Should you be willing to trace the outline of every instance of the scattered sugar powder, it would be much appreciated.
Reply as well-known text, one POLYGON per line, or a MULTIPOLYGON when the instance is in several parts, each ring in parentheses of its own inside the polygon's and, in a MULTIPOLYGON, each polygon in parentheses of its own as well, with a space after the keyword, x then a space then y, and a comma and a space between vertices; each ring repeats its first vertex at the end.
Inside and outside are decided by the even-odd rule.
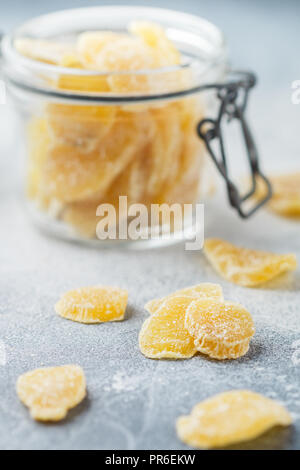
POLYGON ((1 339, 0 342, 0 366, 5 366, 6 364, 6 350, 4 342, 1 339))
POLYGON ((291 346, 294 350, 295 349, 300 348, 300 339, 299 339, 295 341, 294 341, 291 346))
POLYGON ((296 350, 295 350, 292 355, 291 358, 293 365, 300 365, 300 348, 296 350))
POLYGON ((292 360, 293 365, 300 365, 300 339, 295 341, 294 341, 291 346, 294 350, 294 351, 291 357, 291 362, 292 360))
POLYGON ((117 392, 127 391, 131 391, 135 390, 138 386, 140 382, 140 377, 138 376, 128 376, 125 372, 121 371, 119 371, 114 374, 112 378, 111 385, 105 387, 106 390, 110 390, 109 389, 113 390, 117 392))

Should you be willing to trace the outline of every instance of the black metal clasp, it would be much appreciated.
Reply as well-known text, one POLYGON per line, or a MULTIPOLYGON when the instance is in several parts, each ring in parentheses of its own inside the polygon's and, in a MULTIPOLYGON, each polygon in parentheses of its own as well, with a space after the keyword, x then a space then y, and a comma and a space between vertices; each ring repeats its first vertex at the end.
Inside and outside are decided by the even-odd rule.
POLYGON ((221 175, 225 178, 230 205, 236 209, 242 218, 248 218, 272 197, 272 190, 270 182, 260 169, 257 150, 251 133, 245 118, 245 112, 247 104, 249 91, 256 83, 255 75, 249 72, 235 72, 236 79, 223 84, 216 84, 209 87, 214 89, 215 87, 220 104, 218 115, 216 119, 204 119, 200 121, 197 127, 197 131, 200 138, 204 140, 207 149, 221 175), (241 195, 238 189, 229 176, 228 167, 225 154, 224 141, 222 133, 222 122, 225 117, 229 121, 235 120, 239 121, 243 138, 245 145, 250 166, 251 174, 251 188, 245 195, 241 195), (256 190, 258 178, 262 180, 266 187, 266 194, 257 204, 247 209, 244 208, 245 203, 253 196, 256 190), (219 147, 220 153, 218 157, 212 148, 212 141, 219 140, 219 147))

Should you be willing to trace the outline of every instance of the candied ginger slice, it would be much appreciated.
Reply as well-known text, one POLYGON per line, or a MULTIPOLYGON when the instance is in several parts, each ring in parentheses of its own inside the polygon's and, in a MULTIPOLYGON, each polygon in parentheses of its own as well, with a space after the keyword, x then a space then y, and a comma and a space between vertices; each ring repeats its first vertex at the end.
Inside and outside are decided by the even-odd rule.
POLYGON ((223 299, 223 294, 221 286, 217 284, 209 283, 202 283, 181 289, 169 295, 159 299, 154 299, 150 301, 145 305, 145 309, 151 314, 155 313, 164 303, 167 300, 171 298, 185 296, 190 297, 192 302, 192 299, 203 298, 207 298, 207 297, 222 301, 223 299))
POLYGON ((136 71, 147 70, 153 68, 153 60, 146 46, 136 38, 128 36, 110 43, 106 44, 98 55, 95 65, 96 70, 107 72, 108 76, 107 80, 111 91, 114 93, 141 92, 149 92, 149 81, 148 74, 139 73, 135 73, 136 71), (124 72, 122 73, 115 73, 113 72, 124 72))
POLYGON ((82 401, 86 394, 86 383, 84 373, 81 367, 76 365, 65 365, 65 366, 41 368, 26 373, 20 376, 17 382, 17 393, 20 399, 30 410, 31 416, 35 419, 41 421, 58 421, 65 418, 68 410, 74 407, 82 401))
POLYGON ((58 143, 49 149, 46 160, 43 167, 42 184, 43 192, 50 197, 62 202, 71 202, 86 198, 100 190, 101 186, 106 184, 106 179, 105 164, 101 165, 99 154, 96 150, 87 153, 71 145, 61 144, 58 143))
POLYGON ((39 189, 43 166, 46 160, 50 139, 46 118, 36 117, 31 120, 28 125, 27 135, 28 139, 28 155, 29 159, 28 163, 27 186, 27 193, 30 198, 36 197, 39 189))
POLYGON ((126 36, 111 43, 107 43, 102 49, 97 58, 96 64, 98 70, 109 72, 113 71, 116 72, 120 71, 127 72, 145 69, 152 66, 152 60, 144 44, 136 38, 128 36, 126 36))
POLYGON ((160 308, 144 322, 139 335, 139 344, 141 352, 147 357, 155 359, 169 358, 178 359, 190 358, 196 353, 196 349, 194 345, 193 339, 186 330, 184 324, 185 316, 185 312, 190 302, 190 298, 182 296, 166 300, 160 308))
POLYGON ((93 286, 91 287, 83 287, 66 292, 55 305, 56 312, 61 316, 67 319, 83 323, 98 323, 110 321, 123 321, 128 298, 128 294, 127 290, 115 287, 103 286, 93 286))
POLYGON ((83 68, 82 64, 77 53, 75 51, 72 53, 67 53, 62 57, 60 65, 63 67, 76 68, 83 68))
POLYGON ((26 38, 19 38, 14 41, 14 45, 17 51, 21 54, 31 59, 43 62, 57 65, 62 63, 64 59, 67 55, 74 55, 75 51, 75 47, 71 44, 60 42, 51 41, 45 40, 41 40, 26 38))
POLYGON ((215 238, 205 240, 204 252, 209 261, 218 273, 226 279, 234 283, 244 286, 249 287, 261 284, 274 278, 283 272, 295 270, 297 266, 296 256, 292 254, 282 255, 256 250, 249 249, 238 247, 226 241, 215 238))
POLYGON ((81 201, 72 203, 66 206, 62 214, 62 218, 65 222, 73 227, 76 233, 86 238, 92 239, 96 237, 96 228, 97 224, 100 219, 96 214, 97 208, 101 201, 88 201, 81 201))
POLYGON ((89 151, 85 148, 76 147, 72 145, 58 142, 49 149, 43 172, 43 188, 46 194, 62 202, 74 202, 88 198, 99 192, 104 193, 113 181, 124 168, 130 163, 142 142, 144 142, 144 135, 142 131, 143 122, 139 122, 137 118, 132 117, 125 115, 123 120, 120 112, 118 118, 108 133, 94 149, 89 151))
POLYGON ((245 355, 249 348, 249 342, 255 331, 253 321, 249 312, 242 306, 238 304, 229 302, 224 302, 208 298, 206 299, 199 299, 192 301, 186 311, 185 322, 185 327, 194 340, 195 345, 198 351, 211 357, 220 360, 237 358, 245 355))
POLYGON ((84 152, 89 152, 96 149, 95 148, 108 133, 114 124, 116 113, 116 108, 112 106, 103 106, 69 105, 55 103, 47 105, 47 116, 49 129, 57 143, 72 145, 84 152))
POLYGON ((151 49, 154 60, 157 68, 158 67, 176 65, 180 63, 180 54, 174 45, 168 38, 163 28, 159 25, 155 23, 144 21, 132 21, 129 26, 129 31, 134 35, 138 37, 151 49))
POLYGON ((92 68, 96 64, 98 56, 101 52, 103 48, 108 44, 113 44, 117 40, 121 40, 122 38, 126 38, 126 35, 121 35, 123 34, 107 31, 89 31, 81 33, 78 37, 77 40, 76 48, 83 64, 84 64, 86 68, 92 68))
MULTIPOLYGON (((293 172, 295 173, 270 176, 270 180, 272 184, 272 196, 267 206, 272 211, 280 215, 288 217, 300 217, 300 172, 293 172)), ((258 186, 256 195, 260 198, 265 195, 265 189, 263 185, 259 184, 258 186)))
POLYGON ((172 186, 174 183, 180 159, 180 155, 183 144, 183 137, 181 132, 180 121, 181 116, 177 107, 172 103, 164 106, 162 109, 154 109, 151 116, 156 124, 156 131, 148 153, 150 173, 148 177, 147 186, 148 193, 152 195, 157 195, 171 182, 172 186))
POLYGON ((180 439, 191 447, 200 448, 212 448, 223 447, 245 441, 254 439, 273 427, 278 425, 287 426, 291 424, 292 419, 288 411, 279 403, 260 394, 245 390, 235 390, 216 395, 196 405, 189 416, 182 416, 177 419, 176 425, 177 433, 180 439))
MULTIPOLYGON (((111 91, 107 82, 107 77, 100 75, 82 76, 67 74, 60 74, 55 82, 55 86, 60 89, 67 90, 81 91, 88 92, 106 92, 111 91)), ((65 58, 65 60, 71 60, 71 58, 65 58)), ((69 105, 70 109, 73 107, 69 105)), ((69 68, 71 65, 69 62, 69 68)), ((98 106, 94 106, 95 109, 98 106)))

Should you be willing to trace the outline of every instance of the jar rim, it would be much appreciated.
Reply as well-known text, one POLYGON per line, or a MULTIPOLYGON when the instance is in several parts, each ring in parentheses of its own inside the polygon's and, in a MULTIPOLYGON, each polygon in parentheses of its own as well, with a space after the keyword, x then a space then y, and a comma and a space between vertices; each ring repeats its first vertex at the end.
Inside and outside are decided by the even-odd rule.
POLYGON ((92 101, 132 101, 142 101, 154 99, 195 93, 203 84, 203 79, 212 69, 220 64, 225 64, 227 60, 227 50, 224 35, 219 28, 207 20, 198 16, 174 10, 159 8, 132 6, 99 6, 74 9, 66 9, 36 17, 26 22, 4 37, 2 41, 2 50, 4 61, 4 72, 11 85, 23 88, 24 90, 67 100, 74 99, 92 101), (149 21, 155 21, 167 27, 171 37, 181 32, 182 36, 181 40, 190 42, 198 37, 199 44, 195 46, 196 54, 183 62, 177 65, 152 69, 119 71, 100 71, 61 66, 38 61, 24 56, 15 49, 14 42, 16 38, 29 36, 44 39, 51 37, 51 32, 63 30, 67 17, 82 19, 109 18, 115 21, 116 15, 123 20, 127 17, 133 19, 143 19, 149 21), (185 69, 197 70, 197 83, 190 87, 167 93, 159 93, 131 92, 127 94, 106 92, 91 92, 60 89, 58 90, 46 84, 35 83, 35 77, 50 75, 65 75, 77 77, 95 77, 128 75, 132 76, 145 75, 149 76, 158 74, 175 72, 185 69), (200 54, 201 38, 210 44, 209 56, 204 61, 200 54), (48 36, 44 34, 48 27, 48 36), (197 69, 201 65, 201 72, 197 69))

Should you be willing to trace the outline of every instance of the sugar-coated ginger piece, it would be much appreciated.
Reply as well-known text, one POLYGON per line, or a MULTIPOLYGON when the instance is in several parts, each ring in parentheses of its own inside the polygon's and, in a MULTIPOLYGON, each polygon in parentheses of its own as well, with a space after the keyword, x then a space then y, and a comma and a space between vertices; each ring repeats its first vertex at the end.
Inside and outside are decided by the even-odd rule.
POLYGON ((226 279, 232 282, 246 287, 250 287, 258 285, 268 281, 285 272, 295 270, 297 266, 297 261, 294 254, 281 255, 262 251, 238 247, 226 241, 215 238, 210 238, 205 241, 204 248, 204 252, 207 258, 218 273, 226 279))
POLYGON ((18 53, 19 53, 33 60, 47 63, 55 65, 60 65, 63 61, 66 56, 75 55, 75 49, 74 45, 68 43, 62 42, 57 42, 49 40, 43 40, 28 38, 18 38, 14 41, 14 45, 18 53))
MULTIPOLYGON (((267 205, 268 208, 274 212, 282 216, 294 218, 300 217, 300 171, 294 173, 269 176, 272 186, 272 196, 267 205)), ((263 184, 258 184, 256 195, 259 199, 265 195, 265 188, 263 184)))
POLYGON ((202 283, 181 289, 169 295, 159 299, 154 299, 150 301, 145 305, 145 309, 151 314, 155 313, 163 304, 167 300, 171 298, 185 296, 190 297, 190 301, 199 298, 210 298, 222 301, 223 299, 223 294, 221 286, 217 284, 209 283, 202 283))
POLYGON ((74 232, 86 238, 99 238, 99 233, 97 233, 97 226, 101 220, 109 223, 110 229, 118 230, 118 225, 128 217, 126 207, 121 205, 119 196, 127 196, 127 204, 133 204, 142 201, 144 204, 146 199, 144 182, 147 176, 142 153, 139 158, 132 161, 118 176, 112 183, 105 193, 97 193, 88 199, 75 202, 66 205, 61 215, 62 219, 71 226, 74 232), (115 208, 115 212, 111 212, 104 211, 104 213, 98 212, 98 206, 108 204, 115 208))
POLYGON ((74 146, 74 151, 79 150, 85 153, 93 152, 110 130, 115 123, 116 107, 112 106, 69 105, 64 104, 50 103, 46 109, 46 113, 49 130, 54 141, 58 144, 62 144, 74 146))
POLYGON ((109 31, 88 31, 80 34, 77 39, 76 48, 82 62, 86 68, 92 68, 95 66, 98 57, 104 47, 108 44, 113 44, 117 40, 121 40, 122 38, 126 38, 126 35, 109 31))
POLYGON ((185 317, 185 312, 191 300, 189 297, 181 296, 167 299, 159 309, 144 322, 139 335, 139 346, 141 351, 146 357, 154 359, 183 359, 192 357, 196 352, 196 348, 193 339, 189 334, 184 325, 185 317))
MULTIPOLYGON (((74 145, 76 138, 76 132, 72 129, 71 121, 61 122, 56 129, 56 139, 60 131, 65 125, 66 133, 61 132, 61 138, 57 139, 49 149, 43 169, 43 177, 42 181, 44 192, 53 198, 65 203, 83 200, 92 196, 97 192, 105 192, 113 181, 130 162, 134 157, 137 150, 144 140, 144 124, 134 116, 119 112, 118 118, 108 132, 95 147, 87 151, 87 147, 91 144, 94 136, 97 140, 97 122, 94 123, 96 127, 87 121, 87 128, 84 124, 78 128, 82 130, 82 136, 90 130, 90 140, 87 134, 85 145, 74 145), (74 143, 66 143, 61 141, 71 138, 73 134, 74 143)), ((77 123, 73 120, 74 130, 77 123)), ((101 132, 101 124, 99 124, 99 132, 101 132)))
MULTIPOLYGON (((71 90, 85 92, 91 92, 102 93, 109 92, 110 90, 107 80, 106 75, 96 75, 84 76, 68 74, 60 74, 57 78, 54 84, 58 89, 67 90, 71 90)), ((73 59, 69 57, 65 59, 70 61, 73 59)), ((70 110, 73 105, 69 105, 70 110)))
POLYGON ((147 70, 152 68, 152 59, 147 50, 146 46, 142 43, 134 38, 128 36, 120 40, 105 46, 97 58, 96 66, 98 70, 103 70, 109 74, 107 80, 111 90, 114 93, 126 93, 131 92, 135 93, 142 92, 149 92, 149 79, 147 73, 134 73, 137 71, 147 70), (120 74, 113 72, 121 72, 125 72, 120 74))
POLYGON ((58 421, 64 419, 69 409, 73 408, 83 400, 86 394, 86 383, 84 373, 81 367, 77 365, 64 365, 66 366, 40 368, 26 373, 20 376, 17 381, 17 393, 20 399, 30 410, 31 415, 35 420, 44 421, 58 421))
POLYGON ((92 239, 96 237, 96 230, 97 224, 100 219, 96 214, 98 205, 102 203, 99 199, 99 201, 88 200, 86 201, 81 201, 72 203, 67 205, 64 209, 62 213, 62 218, 68 225, 72 227, 73 231, 79 235, 84 237, 88 239, 92 239))
POLYGON ((71 290, 65 293, 56 304, 55 307, 56 312, 61 316, 67 319, 83 323, 98 323, 110 321, 120 321, 124 319, 125 312, 127 304, 128 296, 127 290, 115 287, 105 286, 94 286, 90 287, 84 287, 71 290))
POLYGON ((249 348, 250 339, 254 334, 255 330, 253 321, 251 315, 244 307, 239 304, 228 302, 224 302, 208 298, 194 300, 188 307, 186 311, 185 322, 185 327, 194 340, 195 345, 198 351, 211 357, 218 360, 238 358, 246 354, 249 348))
POLYGON ((235 390, 216 395, 206 400, 201 402, 194 407, 190 415, 178 417, 176 424, 177 434, 181 440, 190 446, 196 448, 219 448, 245 441, 249 441, 256 438, 270 429, 275 426, 287 426, 291 424, 292 419, 286 408, 277 402, 252 391, 244 390, 235 390))
POLYGON ((133 34, 141 39, 150 49, 156 67, 176 65, 180 64, 180 54, 173 43, 168 38, 164 29, 158 24, 146 21, 132 21, 129 26, 129 31, 133 34))
POLYGON ((50 141, 50 137, 46 119, 42 117, 36 117, 29 122, 27 130, 28 146, 28 156, 27 179, 27 194, 30 199, 35 198, 38 194, 40 187, 43 167, 46 160, 50 141))
MULTIPOLYGON (((200 142, 195 133, 195 126, 203 112, 203 106, 197 106, 198 98, 190 97, 171 102, 116 105, 71 104, 51 102, 45 104, 40 123, 33 118, 32 130, 28 132, 29 150, 28 193, 39 209, 47 211, 50 217, 55 217, 69 224, 83 237, 94 238, 99 217, 96 213, 97 205, 110 202, 118 209, 117 195, 127 195, 129 204, 142 203, 148 207, 152 204, 193 203, 198 200, 199 182, 202 166, 202 151, 200 142)), ((57 49, 55 41, 45 44, 55 58, 41 56, 41 60, 65 67, 52 74, 48 85, 57 89, 96 93, 157 93, 192 86, 186 69, 166 71, 169 65, 180 65, 180 54, 161 26, 146 22, 137 22, 130 27, 129 34, 104 31, 90 31, 79 34, 74 44, 62 44, 57 49), (158 66, 162 69, 154 71, 158 66)), ((42 50, 44 43, 35 40, 31 45, 42 50)))

